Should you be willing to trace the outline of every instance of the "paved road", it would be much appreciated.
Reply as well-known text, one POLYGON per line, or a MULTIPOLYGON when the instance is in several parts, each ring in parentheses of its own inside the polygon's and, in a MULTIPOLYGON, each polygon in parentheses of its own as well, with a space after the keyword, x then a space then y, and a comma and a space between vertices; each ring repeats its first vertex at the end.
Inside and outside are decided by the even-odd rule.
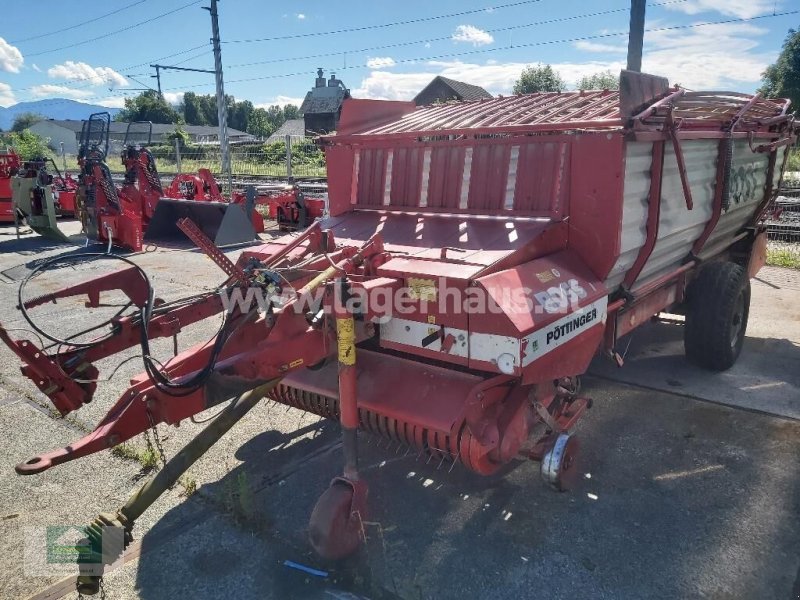
MULTIPOLYGON (((576 492, 560 495, 544 487, 534 463, 518 462, 496 477, 482 479, 458 467, 449 473, 373 441, 362 448, 371 506, 365 551, 345 564, 326 564, 310 555, 304 531, 313 503, 340 466, 338 427, 297 412, 261 404, 190 471, 200 490, 186 500, 178 487, 167 494, 136 524, 139 558, 107 576, 107 597, 131 599, 196 598, 523 598, 795 598, 800 587, 800 422, 784 417, 797 410, 798 332, 789 272, 768 270, 754 285, 752 323, 740 366, 713 381, 687 367, 678 356, 680 326, 656 324, 632 340, 625 370, 608 369, 598 362, 584 387, 597 402, 581 426, 583 481, 576 492), (284 567, 286 558, 329 571, 324 580, 284 567), (756 398, 745 410, 721 403, 745 404, 742 398, 756 398)), ((0 472, 0 598, 27 597, 58 582, 59 577, 25 577, 23 551, 30 530, 49 524, 85 524, 99 512, 118 508, 142 477, 139 463, 102 453, 26 478, 13 475, 13 465, 40 451, 69 443, 99 420, 141 365, 135 360, 123 366, 112 381, 101 385, 95 401, 68 420, 54 419, 35 389, 18 374, 16 359, 5 349, 0 350, 0 430, 5 440, 0 472)), ((200 253, 159 251, 132 257, 149 271, 159 294, 169 299, 214 285, 220 274, 200 253)), ((11 267, 65 250, 33 240, 13 241, 0 236, 0 273, 17 280, 26 270, 11 267)), ((41 316, 67 330, 86 325, 86 313, 66 306, 47 306, 41 316)), ((173 454, 201 428, 186 422, 179 428, 162 428, 167 454, 173 454)), ((5 324, 13 320, 15 283, 0 284, 0 313, 5 324)), ((190 327, 182 346, 208 338, 215 326, 190 327)), ((155 345, 156 356, 169 356, 170 341, 155 345)), ((119 359, 101 364, 107 374, 119 359)))

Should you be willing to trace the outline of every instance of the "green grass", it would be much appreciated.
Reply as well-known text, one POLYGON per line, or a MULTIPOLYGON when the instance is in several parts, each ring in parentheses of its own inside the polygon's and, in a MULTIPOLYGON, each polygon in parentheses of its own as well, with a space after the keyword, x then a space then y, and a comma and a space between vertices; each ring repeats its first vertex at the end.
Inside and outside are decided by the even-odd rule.
POLYGON ((140 463, 143 469, 150 470, 156 467, 158 463, 158 457, 155 451, 151 449, 141 449, 128 444, 122 443, 112 448, 113 455, 123 459, 136 461, 140 463))
POLYGON ((800 148, 791 150, 787 161, 786 170, 788 172, 795 172, 800 171, 800 148))
POLYGON ((800 269, 800 248, 793 252, 786 249, 779 249, 767 248, 767 265, 796 269, 800 269))

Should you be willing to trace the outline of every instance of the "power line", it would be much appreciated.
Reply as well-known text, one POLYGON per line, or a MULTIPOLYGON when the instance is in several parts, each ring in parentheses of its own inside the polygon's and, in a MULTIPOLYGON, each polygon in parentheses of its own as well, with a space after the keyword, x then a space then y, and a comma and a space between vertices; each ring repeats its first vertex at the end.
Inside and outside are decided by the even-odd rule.
MULTIPOLYGON (((395 64, 422 62, 441 59, 523 48, 593 40, 624 36, 628 35, 628 31, 620 31, 565 39, 551 40, 521 44, 515 44, 501 47, 487 48, 438 55, 434 56, 403 59, 397 60, 395 64)), ((723 20, 646 29, 645 32, 649 33, 687 29, 716 25, 747 22, 764 19, 800 14, 800 10, 795 10, 744 18, 736 18, 723 20)), ((306 70, 292 73, 272 75, 232 80, 227 83, 241 83, 253 81, 291 77, 309 74, 306 70)), ((203 87, 209 84, 197 84, 178 88, 171 88, 166 91, 203 87)), ((352 69, 369 67, 365 64, 349 65, 341 69, 352 69)))
POLYGON ((140 22, 90 39, 64 46, 50 49, 34 53, 27 53, 28 57, 38 56, 95 42, 98 40, 113 36, 119 33, 130 30, 149 23, 180 11, 202 2, 204 0, 192 0, 192 1, 173 10, 163 13, 140 22))
POLYGON ((50 36, 86 26, 87 25, 111 16, 148 1, 149 0, 139 0, 130 4, 105 14, 86 21, 83 21, 74 25, 66 27, 62 27, 53 31, 21 39, 9 41, 10 44, 17 44, 50 36))
MULTIPOLYGON (((410 46, 421 44, 450 40, 451 35, 432 38, 400 42, 371 47, 310 55, 274 59, 229 65, 229 68, 236 68, 248 66, 252 66, 330 57, 356 53, 410 46)), ((487 33, 498 33, 513 30, 559 23, 581 19, 603 16, 623 12, 627 13, 631 7, 625 7, 550 19, 524 24, 491 29, 486 29, 487 33)), ((688 0, 671 0, 664 2, 648 4, 649 7, 655 7, 683 3, 688 0)))
POLYGON ((227 44, 236 43, 248 43, 269 41, 286 40, 310 37, 315 37, 333 35, 344 33, 357 32, 425 22, 486 12, 537 3, 543 0, 519 0, 521 1, 506 4, 445 14, 394 22, 327 31, 322 31, 265 38, 246 39, 238 40, 227 40, 223 42, 227 44))

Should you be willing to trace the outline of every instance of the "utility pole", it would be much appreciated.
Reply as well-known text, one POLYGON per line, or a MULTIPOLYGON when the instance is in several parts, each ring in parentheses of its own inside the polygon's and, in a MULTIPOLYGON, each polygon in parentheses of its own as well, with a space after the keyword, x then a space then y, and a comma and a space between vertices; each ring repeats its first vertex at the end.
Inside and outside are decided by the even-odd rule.
POLYGON ((217 5, 219 0, 211 0, 211 7, 202 7, 210 12, 212 24, 212 38, 215 66, 215 70, 220 146, 222 158, 222 171, 227 180, 228 193, 232 193, 232 183, 231 164, 229 151, 227 127, 227 110, 225 100, 221 53, 217 5))
POLYGON ((627 70, 637 72, 641 72, 645 16, 645 12, 646 0, 631 0, 629 35, 628 51, 627 58, 627 70))
POLYGON ((157 83, 158 93, 161 98, 163 98, 162 90, 161 88, 160 71, 161 65, 155 64, 157 65, 150 65, 151 67, 156 69, 156 75, 154 76, 150 76, 157 79, 157 83))

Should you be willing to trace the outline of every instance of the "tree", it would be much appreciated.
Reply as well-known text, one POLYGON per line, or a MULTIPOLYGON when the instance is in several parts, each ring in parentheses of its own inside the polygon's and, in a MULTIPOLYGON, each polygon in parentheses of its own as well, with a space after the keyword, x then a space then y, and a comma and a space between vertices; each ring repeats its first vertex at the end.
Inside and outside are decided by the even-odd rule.
POLYGON ((205 112, 201 97, 193 92, 185 92, 183 99, 183 114, 186 123, 190 125, 209 125, 209 121, 205 112))
POLYGON ((781 51, 775 63, 769 66, 762 75, 763 79, 763 85, 759 90, 765 97, 780 98, 788 98, 792 101, 791 108, 795 111, 800 110, 800 30, 790 29, 785 40, 781 51))
POLYGON ((539 92, 560 92, 566 90, 566 84, 557 71, 556 71, 549 65, 543 65, 539 65, 526 67, 522 72, 519 79, 515 82, 513 90, 514 94, 521 94, 539 92))
POLYGON ((154 123, 179 123, 180 117, 176 110, 161 96, 155 90, 147 90, 132 98, 125 98, 125 108, 118 113, 115 118, 116 121, 130 122, 137 121, 150 121, 154 123))
POLYGON ((607 70, 582 77, 577 84, 577 88, 580 90, 619 90, 619 78, 613 74, 610 70, 607 70))
POLYGON ((41 136, 32 132, 28 128, 18 132, 14 131, 3 137, 0 141, 0 145, 4 146, 8 145, 13 147, 22 160, 29 160, 37 158, 48 157, 52 158, 53 154, 48 145, 49 139, 41 136))
POLYGON ((258 137, 263 138, 269 137, 277 128, 269 121, 266 110, 262 108, 255 108, 250 116, 247 132, 258 137))
POLYGON ((300 112, 299 107, 289 104, 285 104, 283 111, 285 120, 291 120, 300 118, 303 116, 300 112))
POLYGON ((21 132, 29 128, 34 124, 46 118, 43 115, 31 112, 24 112, 26 113, 21 113, 15 117, 12 126, 11 131, 16 132, 21 132))

